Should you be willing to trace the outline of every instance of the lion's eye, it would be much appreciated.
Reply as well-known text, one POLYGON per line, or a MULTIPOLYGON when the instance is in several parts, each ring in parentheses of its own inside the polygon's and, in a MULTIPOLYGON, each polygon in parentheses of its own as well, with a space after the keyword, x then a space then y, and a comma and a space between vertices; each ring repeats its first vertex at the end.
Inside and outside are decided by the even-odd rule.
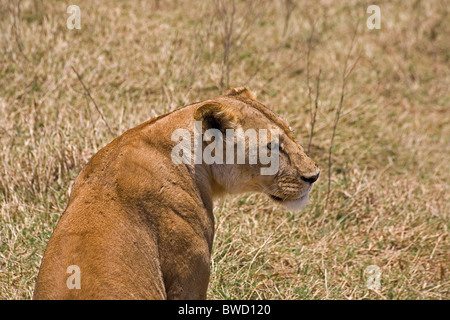
POLYGON ((276 150, 274 149, 280 148, 279 144, 275 142, 269 142, 267 145, 267 149, 272 150, 276 150))

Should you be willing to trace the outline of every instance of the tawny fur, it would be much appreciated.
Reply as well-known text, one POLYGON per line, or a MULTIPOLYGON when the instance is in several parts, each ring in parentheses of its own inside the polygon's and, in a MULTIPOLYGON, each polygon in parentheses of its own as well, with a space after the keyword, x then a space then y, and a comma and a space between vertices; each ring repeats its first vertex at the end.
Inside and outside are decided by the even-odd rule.
POLYGON ((316 165, 293 139, 286 123, 263 105, 255 101, 255 95, 245 88, 231 89, 228 94, 206 101, 186 106, 171 113, 149 121, 126 132, 98 152, 88 163, 78 176, 73 187, 68 205, 51 237, 43 258, 34 293, 34 299, 205 299, 210 273, 210 257, 214 232, 213 197, 225 194, 251 191, 269 194, 282 203, 298 208, 306 204, 311 184, 303 181, 300 177, 315 175, 318 170, 316 165), (171 140, 171 133, 180 127, 192 131, 194 119, 228 128, 280 129, 281 154, 278 174, 271 176, 260 176, 258 165, 239 164, 205 165, 176 164, 171 161, 171 151, 176 143, 171 140), (81 289, 68 289, 66 282, 69 275, 65 272, 70 264, 79 266, 81 273, 81 289))

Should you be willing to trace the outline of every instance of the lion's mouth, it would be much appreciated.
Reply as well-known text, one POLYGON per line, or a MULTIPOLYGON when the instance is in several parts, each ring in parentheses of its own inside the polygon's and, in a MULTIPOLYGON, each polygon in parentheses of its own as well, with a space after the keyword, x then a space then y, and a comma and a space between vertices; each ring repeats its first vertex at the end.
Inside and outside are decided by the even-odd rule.
POLYGON ((273 195, 269 195, 272 200, 279 202, 290 201, 294 201, 302 199, 309 194, 308 193, 308 192, 305 193, 295 198, 288 198, 290 197, 281 198, 277 196, 273 195))
POLYGON ((285 200, 281 198, 274 195, 269 195, 272 199, 278 202, 281 202, 285 200))
POLYGON ((312 186, 309 186, 307 190, 306 190, 296 197, 292 198, 294 197, 287 196, 283 198, 280 197, 272 194, 269 194, 270 198, 275 201, 277 202, 296 201, 304 199, 306 197, 308 197, 309 193, 312 188, 312 186))
POLYGON ((309 197, 309 190, 305 191, 301 195, 294 198, 290 198, 290 197, 283 198, 273 195, 269 195, 271 199, 290 210, 293 212, 298 212, 302 210, 306 205, 308 201, 309 197))

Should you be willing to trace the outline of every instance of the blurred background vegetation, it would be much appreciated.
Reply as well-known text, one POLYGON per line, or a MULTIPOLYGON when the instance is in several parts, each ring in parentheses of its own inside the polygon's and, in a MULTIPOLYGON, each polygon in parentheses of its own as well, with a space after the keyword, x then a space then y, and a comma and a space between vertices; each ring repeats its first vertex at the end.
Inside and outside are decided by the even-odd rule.
POLYGON ((68 30, 66 23, 68 2, 53 0, 0 0, 0 299, 30 299, 41 259, 50 235, 67 203, 71 185, 80 170, 93 154, 122 132, 151 118, 192 102, 207 99, 223 93, 230 87, 245 86, 257 94, 259 100, 289 121, 298 140, 322 169, 322 174, 311 194, 310 203, 302 213, 291 213, 275 206, 266 196, 253 194, 225 198, 215 204, 216 226, 211 279, 208 295, 209 299, 449 299, 449 228, 450 44, 449 7, 447 1, 336 1, 326 0, 190 1, 174 0, 134 1, 75 0, 81 11, 81 29, 68 30), (381 29, 368 30, 366 9, 373 3, 381 8, 381 29), (381 271, 380 290, 368 289, 366 267, 377 265, 381 271))

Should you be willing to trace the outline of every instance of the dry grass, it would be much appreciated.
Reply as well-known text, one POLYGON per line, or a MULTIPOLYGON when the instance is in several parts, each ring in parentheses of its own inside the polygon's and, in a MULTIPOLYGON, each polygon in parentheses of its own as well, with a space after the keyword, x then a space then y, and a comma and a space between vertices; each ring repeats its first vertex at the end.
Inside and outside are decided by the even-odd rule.
POLYGON ((235 11, 229 1, 75 1, 81 9, 81 30, 67 30, 67 3, 59 1, 0 0, 0 259, 0 299, 30 299, 46 242, 67 202, 71 184, 82 167, 94 153, 120 133, 156 115, 167 112, 179 106, 223 93, 224 86, 247 86, 257 93, 261 101, 289 120, 299 141, 306 147, 311 133, 312 117, 317 79, 320 70, 320 87, 310 152, 322 169, 322 175, 313 191, 310 203, 302 214, 294 214, 275 207, 265 196, 249 195, 228 198, 216 203, 215 213, 217 221, 209 299, 450 299, 449 240, 450 72, 449 9, 445 1, 374 1, 285 1, 235 2, 235 11), (330 191, 328 195, 328 155, 341 94, 343 69, 349 51, 348 68, 355 66, 345 83, 345 95, 331 150, 330 191), (366 29, 366 8, 370 3, 381 6, 381 30, 366 29), (380 291, 368 290, 365 270, 371 264, 382 269, 380 291), (72 67, 79 73, 91 96, 87 94, 72 67), (351 52, 352 36, 357 25, 356 35, 351 52))

